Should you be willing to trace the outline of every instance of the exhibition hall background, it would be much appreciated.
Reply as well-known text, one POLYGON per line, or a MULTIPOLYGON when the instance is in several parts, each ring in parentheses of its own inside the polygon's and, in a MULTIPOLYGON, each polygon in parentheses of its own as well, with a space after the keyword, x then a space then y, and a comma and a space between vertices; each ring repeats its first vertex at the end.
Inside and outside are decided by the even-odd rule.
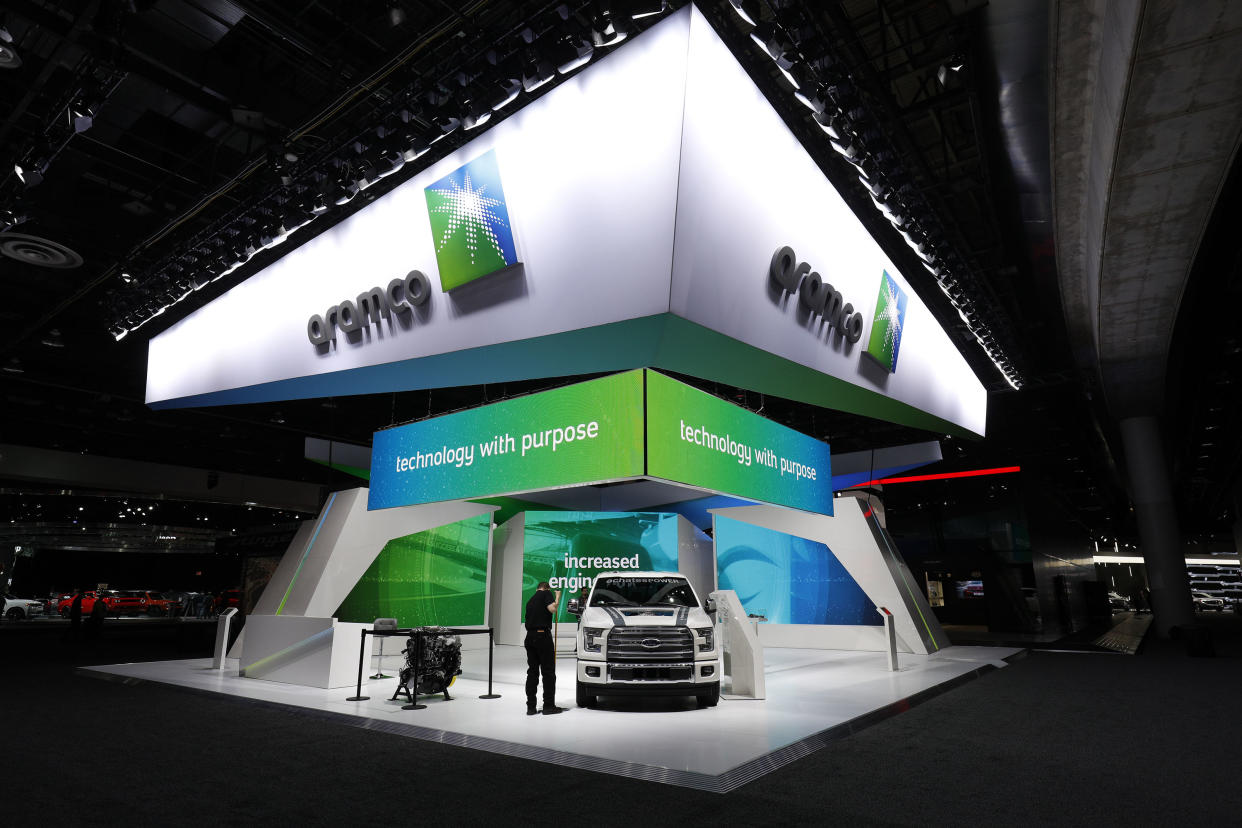
MULTIPOLYGON (((1037 3, 853 5, 698 3, 698 12, 724 47, 697 61, 665 63, 654 29, 685 4, 493 6, 461 18, 422 8, 219 9, 175 0, 144 6, 55 7, 21 3, 4 17, 0 252, 9 296, 3 315, 2 577, 16 596, 43 598, 79 587, 253 595, 300 523, 317 515, 329 494, 365 483, 374 432, 651 363, 688 385, 831 445, 835 455, 936 440, 943 458, 900 481, 862 481, 943 623, 972 631, 1068 636, 1154 602, 1157 635, 1195 622, 1192 587, 1232 610, 1242 595, 1237 577, 1240 345, 1230 312, 1240 288, 1230 232, 1238 213, 1238 84, 1223 54, 1239 30, 1230 4, 1110 9, 1103 29, 1083 25, 1092 11, 1037 3), (764 279, 736 283, 758 297, 751 320, 730 316, 698 279, 729 271, 753 238, 830 273, 834 251, 813 241, 820 225, 870 244, 915 321, 944 328, 943 344, 907 346, 876 393, 874 371, 796 342, 795 311, 763 297, 764 279), (328 361, 301 339, 270 345, 261 337, 287 304, 297 321, 369 286, 336 281, 350 261, 403 276, 413 261, 433 272, 433 298, 410 312, 447 331, 455 347, 494 348, 522 336, 523 348, 449 359, 408 334, 391 336, 328 361), (435 212, 462 160, 508 200, 502 277, 452 276, 421 225, 400 257, 360 230, 403 203, 435 212), (579 316, 556 316, 539 303, 564 295, 529 289, 562 265, 546 252, 559 243, 581 261, 632 269, 642 280, 607 279, 609 297, 569 297, 579 316), (647 198, 650 212, 627 211, 628 256, 666 257, 667 279, 649 262, 594 254, 596 214, 571 206, 622 197, 647 198), (317 260, 327 267, 289 293, 280 275, 317 260), (544 204, 547 226, 530 218, 538 186, 560 198, 544 204), (558 184, 534 172, 559 145, 558 184), (338 262, 330 257, 343 238, 369 252, 338 262), (718 102, 727 78, 758 90, 718 102), (908 378, 947 370, 930 395, 908 378), (1169 59, 1211 45, 1194 70, 1169 59), (646 74, 596 72, 630 60, 646 74), (1088 195, 1105 187, 1119 195, 1103 207, 1088 195), (400 379, 372 369, 408 360, 400 379), (785 362, 762 362, 754 349, 772 348, 785 362), (1169 177, 1168 156, 1194 172, 1169 177), (315 369, 286 365, 283 347, 315 369), (610 139, 606 164, 592 157, 610 139)), ((871 319, 871 285, 843 292, 871 319)), ((845 318, 824 321, 826 344, 848 327, 845 318)))

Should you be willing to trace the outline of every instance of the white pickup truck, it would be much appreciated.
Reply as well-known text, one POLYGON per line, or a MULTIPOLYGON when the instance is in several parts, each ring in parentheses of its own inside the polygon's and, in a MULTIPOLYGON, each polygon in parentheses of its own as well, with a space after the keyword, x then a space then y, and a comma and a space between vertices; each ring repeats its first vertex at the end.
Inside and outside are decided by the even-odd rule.
POLYGON ((710 601, 700 602, 686 576, 673 572, 610 571, 597 575, 586 603, 570 600, 568 611, 580 617, 577 639, 577 705, 591 708, 599 695, 695 696, 700 706, 714 706, 719 702, 720 686, 719 652, 713 622, 707 613, 715 610, 710 601))

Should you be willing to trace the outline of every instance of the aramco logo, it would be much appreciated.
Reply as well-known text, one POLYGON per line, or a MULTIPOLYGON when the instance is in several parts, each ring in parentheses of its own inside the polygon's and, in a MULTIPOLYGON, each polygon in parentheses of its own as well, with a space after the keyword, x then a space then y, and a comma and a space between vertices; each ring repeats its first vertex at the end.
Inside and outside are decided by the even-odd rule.
POLYGON ((907 296, 890 274, 884 272, 879 291, 872 329, 867 346, 864 352, 891 373, 895 372, 902 335, 907 304, 907 296))
POLYGON ((518 263, 510 220, 495 153, 492 149, 425 188, 425 193, 439 271, 442 291, 448 291, 518 263))

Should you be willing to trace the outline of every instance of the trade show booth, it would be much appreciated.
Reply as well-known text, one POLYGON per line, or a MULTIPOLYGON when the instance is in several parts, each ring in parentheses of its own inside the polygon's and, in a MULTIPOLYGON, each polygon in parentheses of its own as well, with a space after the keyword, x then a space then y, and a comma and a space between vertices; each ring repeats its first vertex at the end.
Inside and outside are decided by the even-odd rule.
POLYGON ((946 638, 870 503, 837 493, 883 469, 905 469, 940 458, 936 443, 836 462, 828 444, 668 376, 671 372, 926 429, 932 434, 983 435, 987 394, 956 347, 695 7, 688 6, 176 324, 150 340, 146 402, 159 407, 201 406, 600 374, 605 376, 376 431, 365 486, 329 494, 319 514, 299 529, 229 653, 238 669, 199 675, 183 665, 113 665, 100 671, 294 705, 327 718, 454 744, 714 790, 730 789, 886 714, 1002 664, 1005 653, 961 647, 945 657, 946 638), (521 717, 523 606, 541 580, 558 587, 557 642, 569 687, 578 620, 568 606, 605 570, 684 577, 725 636, 721 668, 736 691, 726 704, 693 713, 678 702, 637 709, 638 699, 534 728, 521 717), (488 630, 461 639, 461 683, 478 692, 411 710, 388 694, 397 679, 364 679, 403 667, 395 645, 374 665, 371 628, 376 619, 394 619, 399 629, 488 630), (624 737, 594 740, 596 724, 624 737))

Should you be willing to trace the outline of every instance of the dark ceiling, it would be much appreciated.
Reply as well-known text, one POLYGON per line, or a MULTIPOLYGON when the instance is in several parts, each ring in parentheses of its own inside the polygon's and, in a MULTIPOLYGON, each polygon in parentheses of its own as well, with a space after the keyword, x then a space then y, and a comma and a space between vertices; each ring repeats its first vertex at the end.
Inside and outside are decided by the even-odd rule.
MULTIPOLYGON (((0 239, 11 255, 0 260, 4 428, 0 442, 290 479, 341 489, 358 481, 303 459, 305 435, 366 444, 376 429, 559 384, 570 378, 257 405, 151 412, 143 403, 146 339, 279 255, 260 251, 239 269, 199 290, 174 288, 289 211, 305 211, 342 170, 373 162, 394 130, 427 130, 497 63, 528 54, 523 29, 540 44, 567 32, 587 32, 609 4, 368 0, 188 0, 65 2, 6 0, 2 19, 21 65, 0 71, 0 209, 27 218, 0 239), (166 292, 190 295, 118 342, 108 327, 162 299, 166 292), (42 183, 27 187, 13 168, 43 164, 42 183), (93 117, 89 128, 74 132, 73 111, 93 117)), ((1030 5, 947 0, 753 3, 760 18, 797 32, 803 57, 847 73, 895 175, 928 210, 957 259, 968 308, 948 295, 874 207, 852 166, 831 149, 822 130, 793 98, 771 59, 755 48, 729 2, 702 2, 700 7, 946 328, 991 393, 987 440, 950 442, 944 469, 1020 464, 1090 535, 1133 538, 1133 521, 1113 451, 1114 434, 1065 343, 1048 216, 1047 37, 1030 5), (979 343, 979 316, 1023 383, 1015 392, 979 343)), ((1183 307, 1169 439, 1185 534, 1226 537, 1234 518, 1228 494, 1239 478, 1239 338, 1219 321, 1218 289, 1238 294, 1240 262, 1227 242, 1239 195, 1235 173, 1222 196, 1217 232, 1201 248, 1205 285, 1183 307)), ((925 440, 936 435, 700 381, 706 389, 830 442, 836 452, 925 440)), ((318 233, 476 135, 457 130, 417 160, 311 225, 318 233)), ((5 480, 10 520, 32 520, 14 504, 39 487, 5 480)), ((913 508, 927 497, 892 490, 895 506, 913 508)), ((232 529, 248 524, 233 511, 207 521, 232 529)), ((635 36, 662 17, 655 14, 630 23, 635 36)), ((521 95, 509 112, 556 84, 521 95)))

